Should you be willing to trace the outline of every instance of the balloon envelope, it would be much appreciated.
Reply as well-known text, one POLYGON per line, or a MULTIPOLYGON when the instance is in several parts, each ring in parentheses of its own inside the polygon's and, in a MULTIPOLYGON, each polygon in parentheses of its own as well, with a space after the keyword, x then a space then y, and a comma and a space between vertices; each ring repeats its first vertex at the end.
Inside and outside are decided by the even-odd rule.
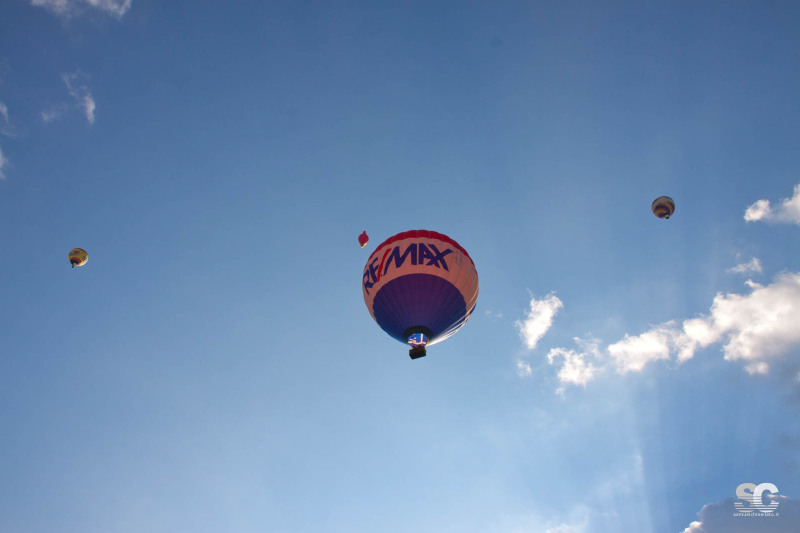
POLYGON ((358 236, 358 241, 362 249, 367 244, 369 240, 369 238, 367 234, 366 231, 364 231, 358 236))
POLYGON ((466 322, 476 306, 478 294, 478 275, 473 262, 466 250, 450 237, 433 231, 415 230, 397 234, 380 244, 367 260, 362 279, 362 290, 366 306, 373 318, 383 330, 398 341, 415 346, 436 344, 457 332, 466 322))
POLYGON ((73 248, 69 253, 68 257, 71 264, 73 268, 76 266, 81 266, 85 265, 88 260, 88 253, 84 250, 80 248, 73 248))
POLYGON ((661 196, 653 201, 651 208, 654 215, 660 218, 667 219, 674 213, 675 207, 674 201, 669 196, 661 196))

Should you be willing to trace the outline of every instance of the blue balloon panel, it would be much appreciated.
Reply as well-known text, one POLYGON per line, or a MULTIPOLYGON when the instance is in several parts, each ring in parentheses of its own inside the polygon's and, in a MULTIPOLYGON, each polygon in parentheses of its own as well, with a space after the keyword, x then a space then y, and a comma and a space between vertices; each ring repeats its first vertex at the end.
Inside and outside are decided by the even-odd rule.
POLYGON ((425 346, 428 342, 428 336, 424 333, 414 333, 408 336, 407 343, 413 347, 425 346))
POLYGON ((409 328, 422 327, 430 331, 431 342, 445 333, 453 333, 466 322, 468 315, 464 298, 459 290, 450 282, 438 276, 425 274, 409 274, 395 279, 385 284, 374 297, 373 308, 375 319, 381 328, 394 338, 403 343, 407 342, 409 328))

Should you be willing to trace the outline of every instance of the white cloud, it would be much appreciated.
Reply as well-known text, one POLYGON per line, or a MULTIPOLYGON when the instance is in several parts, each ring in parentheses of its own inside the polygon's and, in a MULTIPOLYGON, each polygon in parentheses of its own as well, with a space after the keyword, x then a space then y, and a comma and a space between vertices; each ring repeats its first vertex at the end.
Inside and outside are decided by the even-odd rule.
POLYGON ((557 525, 547 525, 549 526, 545 533, 582 533, 586 531, 586 527, 588 523, 588 519, 584 521, 579 523, 564 523, 557 525))
POLYGON ((61 14, 66 13, 71 4, 68 0, 31 0, 31 5, 45 8, 57 13, 61 14))
POLYGON ((779 502, 776 515, 770 517, 756 516, 750 517, 734 516, 736 511, 733 498, 726 499, 722 502, 706 504, 698 514, 699 520, 693 522, 681 533, 751 533, 755 531, 762 533, 797 533, 800 520, 800 502, 781 495, 769 495, 768 497, 779 502))
POLYGON ((15 133, 10 121, 7 105, 0 101, 0 134, 11 137, 15 136, 15 133))
MULTIPOLYGON (((0 102, 0 134, 8 136, 12 136, 13 134, 9 124, 8 114, 8 110, 6 106, 3 102, 0 102)), ((0 148, 0 179, 5 179, 4 168, 7 165, 8 161, 3 154, 0 148)))
MULTIPOLYGON (((70 96, 74 99, 75 103, 74 107, 81 109, 88 122, 93 125, 95 118, 95 114, 96 104, 85 76, 79 71, 62 74, 62 79, 70 96)), ((46 123, 52 122, 62 117, 73 107, 65 103, 61 103, 51 107, 47 110, 41 112, 41 118, 46 123)))
MULTIPOLYGON (((605 470, 605 475, 600 476, 596 483, 581 487, 580 495, 584 502, 573 505, 566 516, 557 516, 544 525, 544 533, 580 533, 617 531, 626 531, 623 520, 618 511, 624 511, 627 516, 631 511, 624 506, 637 505, 636 513, 645 524, 649 522, 647 516, 643 472, 643 459, 639 451, 618 461, 611 460, 598 468, 605 470)), ((543 531, 542 527, 525 531, 543 531)))
POLYGON ((679 363, 692 358, 697 350, 721 341, 725 360, 742 362, 750 374, 764 374, 769 372, 771 364, 800 346, 800 273, 785 272, 776 276, 772 284, 763 286, 749 280, 745 283, 751 290, 750 294, 719 293, 715 296, 708 315, 685 320, 679 325, 674 321, 658 325, 637 336, 625 335, 623 339, 607 347, 605 355, 595 343, 586 343, 576 339, 581 351, 553 348, 548 355, 550 364, 563 360, 558 376, 561 383, 584 386, 608 366, 612 366, 620 374, 642 371, 649 362, 674 359, 679 363))
POLYGON ((41 117, 44 122, 47 123, 54 121, 60 118, 64 115, 66 111, 68 106, 61 104, 61 105, 53 107, 46 111, 41 111, 41 117))
POLYGON ((762 273, 763 271, 762 266, 758 258, 753 257, 749 262, 736 265, 725 272, 738 274, 757 273, 762 273))
POLYGON ((79 105, 83 108, 87 119, 90 123, 94 123, 95 117, 94 113, 96 105, 94 100, 91 94, 82 97, 79 105))
POLYGON ((762 199, 757 201, 746 209, 744 217, 745 221, 749 222, 761 220, 769 215, 771 210, 770 203, 768 200, 762 199))
POLYGON ((700 317, 686 320, 683 323, 681 334, 674 338, 675 346, 678 352, 677 356, 679 362, 683 362, 693 357, 697 348, 704 348, 718 341, 722 334, 705 318, 700 317))
POLYGON ((76 100, 78 107, 82 108, 86 117, 88 122, 93 124, 95 120, 95 101, 87 85, 84 81, 84 76, 77 72, 62 75, 62 79, 67 87, 69 94, 76 100))
POLYGON ((608 352, 620 373, 626 373, 632 371, 641 371, 647 363, 657 360, 669 359, 671 347, 675 333, 673 322, 656 327, 645 333, 632 337, 626 334, 624 339, 608 347, 608 352))
POLYGON ((552 293, 541 300, 537 300, 535 297, 531 296, 530 305, 527 315, 524 321, 516 321, 515 324, 528 349, 533 350, 541 339, 550 328, 554 317, 563 306, 561 300, 552 293))
POLYGON ((794 187, 794 192, 792 198, 785 198, 780 201, 779 205, 775 207, 771 206, 769 200, 763 199, 759 200, 747 208, 745 212, 744 218, 747 222, 758 221, 762 220, 767 222, 778 223, 792 223, 800 225, 800 183, 794 187))
POLYGON ((590 516, 596 513, 589 507, 585 505, 577 505, 571 511, 571 515, 568 520, 561 520, 549 522, 544 526, 547 528, 544 533, 585 533, 590 523, 590 516))
POLYGON ((509 533, 586 533, 634 531, 625 525, 637 518, 640 524, 650 524, 648 505, 642 472, 642 456, 638 452, 621 458, 609 457, 596 467, 602 474, 596 476, 596 480, 582 485, 572 495, 561 501, 558 512, 551 512, 548 516, 541 513, 515 516, 505 513, 499 519, 495 518, 495 527, 484 527, 482 531, 509 533))
POLYGON ((123 16, 130 8, 133 0, 84 0, 93 7, 101 10, 116 16, 119 18, 123 16))
MULTIPOLYGON (((559 381, 563 384, 569 384, 585 386, 590 381, 601 371, 601 367, 594 364, 592 360, 599 362, 603 357, 600 351, 598 342, 595 338, 587 341, 578 338, 573 339, 579 347, 580 351, 569 350, 562 348, 554 348, 549 351, 547 357, 549 364, 554 365, 559 359, 563 359, 563 363, 558 373, 559 381)), ((557 392, 562 393, 565 388, 561 387, 557 392)))
POLYGON ((518 359, 516 364, 518 376, 523 378, 532 376, 533 372, 531 366, 527 363, 520 359, 518 359))
POLYGON ((58 15, 69 17, 77 14, 87 7, 93 8, 120 19, 130 8, 133 0, 31 0, 31 5, 44 8, 58 15))
POLYGON ((713 328, 729 337, 723 348, 726 360, 742 360, 746 362, 748 373, 766 373, 768 369, 768 362, 782 355, 790 349, 800 344, 800 273, 783 273, 777 276, 774 283, 765 287, 750 281, 746 283, 754 290, 751 294, 744 296, 735 294, 717 295, 711 309, 712 314, 710 318, 713 328))
POLYGON ((0 179, 5 179, 4 168, 7 165, 8 161, 3 154, 1 148, 0 150, 0 179))
MULTIPOLYGON (((7 136, 13 136, 14 134, 9 122, 8 110, 6 105, 2 102, 0 102, 0 134, 7 136)), ((0 179, 5 179, 5 174, 3 169, 8 165, 8 161, 0 148, 0 179)))

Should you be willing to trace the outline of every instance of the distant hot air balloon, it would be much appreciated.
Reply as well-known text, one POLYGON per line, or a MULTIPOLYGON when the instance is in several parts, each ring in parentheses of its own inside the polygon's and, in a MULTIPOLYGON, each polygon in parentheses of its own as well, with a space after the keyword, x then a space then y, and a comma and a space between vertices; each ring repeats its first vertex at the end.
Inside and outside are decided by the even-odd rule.
POLYGON ((653 201, 651 208, 654 215, 660 218, 667 219, 674 213, 675 207, 674 201, 669 196, 661 196, 653 201))
POLYGON ((366 231, 363 231, 358 237, 358 241, 362 249, 367 244, 369 240, 369 238, 367 234, 366 231))
POLYGON ((475 308, 478 296, 478 275, 473 262, 466 250, 450 237, 433 231, 414 230, 397 234, 380 244, 367 261, 362 277, 362 291, 367 308, 378 325, 392 337, 411 346, 410 357, 415 359, 426 355, 426 346, 442 341, 457 332, 465 323, 475 308))
POLYGON ((69 260, 72 265, 72 269, 76 266, 81 266, 85 265, 88 260, 88 253, 84 250, 80 248, 75 248, 70 251, 68 256, 69 260))

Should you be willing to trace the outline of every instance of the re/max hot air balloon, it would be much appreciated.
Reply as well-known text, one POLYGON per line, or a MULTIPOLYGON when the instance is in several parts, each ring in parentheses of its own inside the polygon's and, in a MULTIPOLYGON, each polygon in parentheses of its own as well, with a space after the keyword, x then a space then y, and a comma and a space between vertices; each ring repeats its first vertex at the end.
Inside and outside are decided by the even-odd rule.
POLYGON ((661 196, 654 200, 651 206, 652 211, 657 218, 668 219, 674 213, 675 207, 674 201, 669 196, 661 196))
POLYGON ((81 266, 85 265, 88 260, 88 253, 84 250, 80 248, 73 248, 69 253, 68 257, 73 269, 76 266, 81 266))
POLYGON ((413 360, 426 355, 426 346, 442 341, 457 332, 466 322, 475 308, 478 296, 478 275, 474 264, 466 250, 450 237, 433 231, 415 230, 397 234, 380 244, 368 259, 363 273, 362 288, 365 303, 372 317, 384 331, 397 340, 411 346, 409 353, 413 360))
POLYGON ((358 241, 360 245, 361 249, 362 248, 368 243, 369 239, 368 235, 367 235, 366 231, 363 231, 358 237, 358 241))

